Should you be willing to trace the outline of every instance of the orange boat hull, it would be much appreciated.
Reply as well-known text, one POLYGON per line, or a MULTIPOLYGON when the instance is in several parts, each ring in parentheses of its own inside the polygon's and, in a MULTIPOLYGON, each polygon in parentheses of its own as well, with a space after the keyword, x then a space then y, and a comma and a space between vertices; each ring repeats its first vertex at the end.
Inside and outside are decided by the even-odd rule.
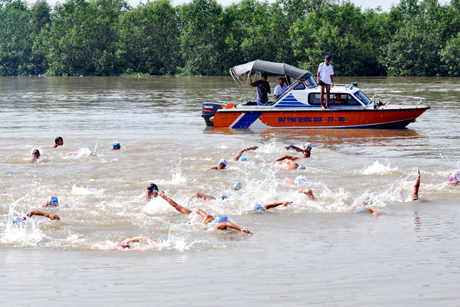
POLYGON ((273 110, 265 111, 251 111, 233 110, 225 112, 218 111, 214 117, 213 121, 214 127, 219 128, 248 129, 247 128, 340 128, 403 128, 413 121, 430 107, 413 107, 415 108, 387 109, 341 110, 321 110, 287 111, 273 110))

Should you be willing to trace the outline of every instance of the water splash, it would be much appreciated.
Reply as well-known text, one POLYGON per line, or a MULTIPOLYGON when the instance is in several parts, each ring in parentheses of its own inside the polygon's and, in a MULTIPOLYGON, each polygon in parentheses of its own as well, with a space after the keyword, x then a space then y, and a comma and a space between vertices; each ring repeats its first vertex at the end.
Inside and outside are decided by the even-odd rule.
POLYGON ((398 171, 398 167, 392 168, 391 169, 390 164, 388 161, 386 165, 385 165, 381 163, 377 160, 371 165, 361 171, 362 174, 367 175, 384 175, 392 173, 398 171))

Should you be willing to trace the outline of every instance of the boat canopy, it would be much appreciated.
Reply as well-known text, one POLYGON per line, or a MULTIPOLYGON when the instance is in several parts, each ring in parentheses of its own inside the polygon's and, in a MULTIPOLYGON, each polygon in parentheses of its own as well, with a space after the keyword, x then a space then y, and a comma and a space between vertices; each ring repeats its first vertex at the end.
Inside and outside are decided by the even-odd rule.
POLYGON ((234 76, 238 77, 252 70, 266 72, 271 74, 280 75, 284 75, 295 79, 299 79, 306 74, 310 72, 309 71, 298 68, 288 64, 265 61, 260 60, 257 60, 244 64, 236 66, 232 68, 234 76))

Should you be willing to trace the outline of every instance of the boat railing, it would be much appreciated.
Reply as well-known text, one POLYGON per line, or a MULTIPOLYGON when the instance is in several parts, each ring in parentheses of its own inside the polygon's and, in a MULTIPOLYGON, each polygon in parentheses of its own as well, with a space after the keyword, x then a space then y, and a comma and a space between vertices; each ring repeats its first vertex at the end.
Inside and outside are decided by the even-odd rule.
POLYGON ((406 105, 414 106, 414 105, 418 107, 421 106, 428 106, 428 99, 423 97, 409 96, 403 96, 393 95, 388 98, 384 98, 380 96, 376 95, 374 95, 370 100, 374 103, 375 107, 384 107, 390 105, 393 107, 396 106, 400 106, 401 108, 406 105))

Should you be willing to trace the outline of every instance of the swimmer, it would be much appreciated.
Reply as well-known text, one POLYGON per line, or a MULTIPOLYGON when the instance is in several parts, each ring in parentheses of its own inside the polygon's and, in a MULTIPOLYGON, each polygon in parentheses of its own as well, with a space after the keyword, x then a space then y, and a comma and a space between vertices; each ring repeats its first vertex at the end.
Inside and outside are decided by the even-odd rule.
POLYGON ((111 149, 107 149, 105 150, 106 152, 109 151, 116 150, 120 150, 121 148, 121 146, 119 142, 113 142, 112 147, 111 149))
POLYGON ((275 208, 282 205, 286 207, 292 204, 294 202, 290 201, 286 201, 284 202, 278 202, 266 205, 254 204, 249 207, 249 211, 260 212, 264 212, 270 209, 275 208))
POLYGON ((201 193, 197 193, 193 194, 190 198, 190 200, 194 198, 199 198, 203 199, 205 203, 216 199, 216 198, 210 195, 208 195, 201 193))
POLYGON ((411 197, 412 201, 414 201, 418 200, 418 193, 420 185, 420 171, 417 167, 417 175, 416 180, 415 182, 413 191, 411 197))
POLYGON ((307 188, 303 188, 298 190, 298 193, 302 193, 307 195, 310 199, 311 200, 315 200, 315 198, 311 189, 307 188))
POLYGON ((147 187, 144 189, 145 193, 141 199, 143 201, 148 202, 153 198, 157 197, 158 195, 159 190, 157 186, 157 185, 152 183, 147 187))
POLYGON ((125 249, 132 250, 138 250, 143 249, 150 246, 152 244, 157 242, 157 241, 151 238, 143 236, 136 236, 138 237, 128 238, 123 241, 117 246, 112 249, 114 251, 120 251, 125 249), (132 244, 134 243, 139 243, 137 244, 132 244))
MULTIPOLYGON (((216 225, 206 231, 215 230, 224 230, 228 228, 235 229, 239 231, 243 232, 247 234, 253 234, 249 230, 240 227, 228 221, 228 217, 221 215, 214 219, 212 215, 210 215, 203 210, 199 209, 194 212, 194 213, 202 216, 200 223, 207 225, 211 223, 215 223, 216 225)), ((165 195, 164 191, 161 191, 158 195, 166 201, 180 213, 186 215, 191 215, 192 211, 186 208, 179 205, 175 201, 165 195)))
POLYGON ((220 170, 225 169, 227 165, 227 161, 223 159, 222 159, 218 162, 217 166, 211 167, 205 170, 220 170))
POLYGON ((377 215, 379 214, 379 211, 370 205, 372 203, 371 199, 369 195, 365 195, 360 197, 354 201, 353 205, 350 205, 347 209, 348 212, 353 212, 357 213, 364 212, 368 212, 372 214, 377 215))
POLYGON ((307 143, 303 145, 303 149, 296 146, 292 145, 285 146, 286 151, 287 150, 292 149, 296 150, 296 152, 310 151, 312 150, 312 145, 311 143, 307 143))
POLYGON ((60 205, 59 204, 59 201, 57 197, 55 196, 51 196, 49 197, 48 198, 46 204, 45 204, 40 207, 56 206, 60 205))
POLYGON ((243 153, 250 150, 255 150, 259 148, 256 146, 251 146, 253 147, 249 147, 241 150, 233 157, 232 161, 239 161, 243 153))
POLYGON ((43 216, 48 218, 51 220, 60 220, 59 216, 51 214, 36 210, 32 210, 24 217, 17 217, 13 219, 13 224, 17 224, 23 222, 27 220, 27 218, 30 218, 35 215, 39 216, 43 216))
POLYGON ((288 186, 302 186, 307 184, 307 180, 306 176, 298 176, 294 179, 285 179, 285 183, 284 184, 288 186))
POLYGON ((37 149, 33 149, 31 153, 31 157, 23 159, 26 161, 30 161, 29 162, 33 163, 37 162, 41 155, 39 150, 37 149))
POLYGON ((274 161, 275 162, 281 162, 279 163, 282 164, 287 164, 286 168, 284 169, 295 170, 300 167, 299 166, 298 164, 293 161, 300 159, 299 158, 292 156, 286 155, 274 161), (282 162, 280 161, 284 161, 284 162, 282 162), (285 161, 283 160, 287 160, 285 161))
POLYGON ((59 136, 60 137, 56 137, 55 140, 55 146, 54 144, 53 148, 57 148, 58 146, 62 146, 64 144, 63 139, 63 138, 59 136))
POLYGON ((459 183, 460 177, 460 171, 457 171, 453 173, 448 176, 450 181, 446 182, 446 184, 453 185, 457 185, 459 183))
MULTIPOLYGON (((202 193, 196 193, 190 197, 190 200, 194 198, 199 198, 203 199, 205 203, 216 199, 215 197, 211 195, 207 195, 202 193)), ((243 188, 243 186, 242 184, 238 182, 233 185, 232 189, 233 193, 235 191, 237 191, 243 188)), ((222 200, 225 200, 229 198, 229 196, 228 196, 222 195, 224 196, 220 196, 221 201, 222 200)))

